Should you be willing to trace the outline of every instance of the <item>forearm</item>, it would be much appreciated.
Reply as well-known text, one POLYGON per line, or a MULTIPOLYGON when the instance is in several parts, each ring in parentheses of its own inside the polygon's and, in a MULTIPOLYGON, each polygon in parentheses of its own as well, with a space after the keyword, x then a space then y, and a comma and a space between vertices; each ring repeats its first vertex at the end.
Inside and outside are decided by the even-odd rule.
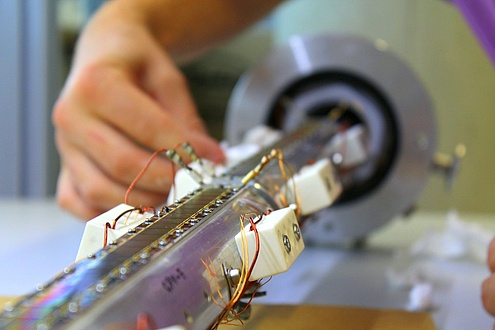
POLYGON ((138 0, 115 0, 110 2, 96 15, 95 20, 111 20, 130 23, 135 22, 147 29, 158 42, 175 58, 185 59, 196 55, 224 41, 238 33, 264 16, 278 4, 281 0, 138 0))

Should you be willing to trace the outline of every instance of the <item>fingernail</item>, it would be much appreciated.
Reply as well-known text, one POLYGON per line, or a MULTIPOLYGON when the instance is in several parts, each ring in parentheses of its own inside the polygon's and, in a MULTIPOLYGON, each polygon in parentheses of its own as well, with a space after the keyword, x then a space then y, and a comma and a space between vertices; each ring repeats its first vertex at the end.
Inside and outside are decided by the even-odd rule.
POLYGON ((215 149, 212 149, 208 150, 208 154, 206 158, 218 164, 223 164, 225 161, 225 155, 219 146, 217 145, 215 149))

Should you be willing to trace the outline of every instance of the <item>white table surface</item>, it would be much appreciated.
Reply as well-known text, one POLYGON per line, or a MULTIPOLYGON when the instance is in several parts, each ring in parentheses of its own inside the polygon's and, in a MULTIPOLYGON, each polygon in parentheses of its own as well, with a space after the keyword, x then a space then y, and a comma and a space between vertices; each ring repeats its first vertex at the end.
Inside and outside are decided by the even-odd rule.
MULTIPOLYGON (((428 228, 442 228, 444 224, 444 214, 420 213, 407 220, 397 219, 372 235, 366 248, 358 251, 313 247, 308 247, 288 272, 276 276, 265 287, 268 296, 256 299, 258 303, 268 303, 336 305, 394 309, 406 309, 409 291, 391 286, 385 275, 386 270, 395 267, 404 260, 397 258, 398 252, 403 251, 424 234, 428 228)), ((0 200, 0 296, 15 296, 31 292, 38 283, 46 282, 74 260, 85 224, 59 209, 53 200, 0 200)), ((432 310, 433 319, 439 329, 491 329, 495 320, 483 310, 480 299, 480 284, 488 274, 486 266, 481 262, 466 258, 455 260, 441 260, 428 257, 407 259, 408 263, 414 264, 432 285, 434 306, 432 310)), ((462 218, 478 223, 490 230, 495 230, 495 216, 461 215, 462 218)))

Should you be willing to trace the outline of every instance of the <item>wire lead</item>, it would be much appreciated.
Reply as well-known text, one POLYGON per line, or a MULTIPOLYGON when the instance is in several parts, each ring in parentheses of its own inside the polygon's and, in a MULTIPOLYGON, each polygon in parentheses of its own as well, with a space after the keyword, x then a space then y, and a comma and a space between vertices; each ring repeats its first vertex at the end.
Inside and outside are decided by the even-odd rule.
POLYGON ((215 172, 214 172, 213 168, 206 166, 205 165, 203 161, 197 154, 191 144, 186 141, 181 144, 181 147, 192 160, 193 161, 199 164, 203 170, 207 171, 210 176, 213 177, 215 176, 215 172))
POLYGON ((182 158, 174 149, 171 149, 166 151, 166 157, 178 166, 186 170, 190 174, 192 178, 200 184, 203 184, 203 179, 201 175, 196 171, 187 165, 185 163, 182 158))

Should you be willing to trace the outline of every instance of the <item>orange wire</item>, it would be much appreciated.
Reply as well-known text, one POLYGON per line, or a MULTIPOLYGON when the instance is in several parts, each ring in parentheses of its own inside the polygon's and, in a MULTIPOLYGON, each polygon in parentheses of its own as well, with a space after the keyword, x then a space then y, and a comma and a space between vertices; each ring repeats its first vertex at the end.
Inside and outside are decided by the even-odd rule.
MULTIPOLYGON (((164 148, 162 148, 157 150, 152 154, 143 168, 131 183, 126 192, 124 200, 125 204, 128 204, 128 200, 130 193, 134 188, 138 181, 144 174, 150 165, 151 163, 160 153, 168 151, 168 149, 164 148)), ((171 162, 172 178, 172 187, 174 186, 175 170, 174 164, 175 163, 171 162)), ((173 149, 176 149, 179 145, 180 147, 181 143, 177 143, 173 149)))
POLYGON ((156 208, 152 206, 147 206, 149 207, 145 207, 141 209, 140 210, 141 213, 144 213, 151 210, 151 212, 152 210, 155 215, 156 213, 156 208))
POLYGON ((260 239, 259 234, 254 221, 250 216, 248 219, 251 225, 251 230, 253 230, 255 235, 256 247, 252 262, 249 269, 248 274, 247 272, 246 277, 249 281, 249 278, 253 270, 259 255, 260 249, 260 239))
POLYGON ((137 183, 140 178, 141 178, 148 168, 153 160, 161 153, 166 151, 168 150, 163 148, 155 151, 150 157, 144 167, 138 174, 135 178, 131 183, 126 192, 124 200, 126 205, 127 203, 128 205, 128 198, 130 193, 137 183))
MULTIPOLYGON (((255 236, 256 246, 255 252, 253 256, 253 260, 247 273, 246 274, 246 278, 249 282, 249 278, 253 270, 259 255, 260 249, 260 241, 259 234, 254 221, 251 217, 247 217, 251 225, 250 229, 254 231, 255 236)), ((241 298, 234 300, 230 301, 227 307, 229 309, 231 309, 240 299, 241 298)), ((242 288, 242 292, 246 291, 246 287, 242 288)), ((241 295, 238 297, 242 297, 242 293, 241 295)))
POLYGON ((271 277, 269 277, 265 282, 261 283, 260 281, 254 282, 253 281, 253 285, 254 283, 258 284, 256 288, 251 295, 250 299, 248 300, 244 309, 243 309, 239 312, 236 314, 240 315, 245 312, 255 297, 257 292, 273 278, 271 277))

